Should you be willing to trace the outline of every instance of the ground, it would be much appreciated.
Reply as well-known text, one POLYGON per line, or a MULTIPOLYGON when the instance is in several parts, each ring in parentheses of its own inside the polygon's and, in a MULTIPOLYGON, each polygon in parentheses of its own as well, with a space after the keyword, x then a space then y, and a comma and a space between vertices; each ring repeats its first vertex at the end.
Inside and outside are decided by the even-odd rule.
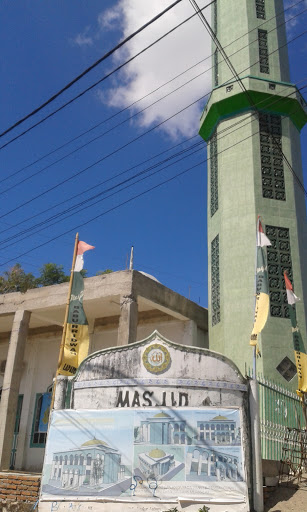
POLYGON ((283 484, 276 489, 271 495, 268 499, 265 504, 264 512, 303 512, 307 510, 307 479, 304 478, 300 484, 295 483, 291 483, 287 485, 283 484))

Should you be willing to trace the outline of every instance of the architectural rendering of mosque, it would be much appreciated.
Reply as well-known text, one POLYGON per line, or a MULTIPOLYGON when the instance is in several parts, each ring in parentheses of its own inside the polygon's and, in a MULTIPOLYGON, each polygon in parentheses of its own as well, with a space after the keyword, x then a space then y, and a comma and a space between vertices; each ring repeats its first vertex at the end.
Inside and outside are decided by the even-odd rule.
POLYGON ((236 430, 236 421, 230 419, 224 416, 218 415, 207 422, 197 421, 197 433, 198 431, 197 440, 203 442, 215 444, 233 444, 235 443, 237 431, 236 430))
POLYGON ((49 484, 58 487, 66 489, 77 489, 81 486, 97 486, 101 487, 107 484, 115 483, 124 478, 126 467, 121 464, 121 456, 118 450, 112 448, 103 441, 97 439, 93 439, 82 444, 80 448, 64 451, 54 453, 49 484))
POLYGON ((139 460, 140 468, 145 477, 158 478, 162 476, 171 470, 175 465, 174 455, 167 454, 161 449, 156 448, 147 453, 143 453, 138 456, 139 460))
POLYGON ((160 412, 153 416, 149 417, 145 420, 141 421, 140 434, 140 442, 151 444, 186 444, 187 439, 186 432, 186 420, 181 420, 164 412, 160 412))
POLYGON ((239 470, 239 459, 238 455, 229 454, 221 452, 202 446, 187 447, 186 462, 186 476, 187 480, 209 480, 220 481, 225 480, 238 481, 243 480, 239 470))

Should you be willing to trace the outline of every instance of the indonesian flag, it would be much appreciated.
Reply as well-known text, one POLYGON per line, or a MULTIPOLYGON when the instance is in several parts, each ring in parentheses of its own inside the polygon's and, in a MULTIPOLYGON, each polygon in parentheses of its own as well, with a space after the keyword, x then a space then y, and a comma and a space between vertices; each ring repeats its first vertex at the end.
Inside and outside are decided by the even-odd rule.
POLYGON ((298 378, 298 388, 297 392, 298 396, 303 397, 307 390, 307 356, 301 333, 297 324, 295 305, 300 299, 294 294, 292 285, 285 271, 284 276, 286 287, 287 296, 289 307, 289 314, 291 322, 292 329, 293 343, 296 363, 298 378))
POLYGON ((257 245, 258 247, 271 246, 271 243, 269 239, 265 234, 259 217, 258 216, 257 235, 257 245))
POLYGON ((256 284, 256 297, 254 321, 253 329, 251 334, 250 341, 250 346, 256 346, 258 342, 258 337, 265 325, 269 314, 270 303, 269 296, 269 292, 268 275, 266 255, 263 247, 272 245, 270 241, 264 233, 260 219, 258 216, 257 225, 257 251, 256 284))
POLYGON ((83 241, 79 241, 78 243, 76 261, 75 260, 74 272, 79 272, 83 269, 84 265, 84 259, 83 254, 88 250, 94 249, 95 247, 90 245, 83 241))
POLYGON ((292 285, 286 273, 287 272, 284 272, 284 276, 286 288, 288 304, 292 305, 301 300, 299 298, 294 294, 292 285))

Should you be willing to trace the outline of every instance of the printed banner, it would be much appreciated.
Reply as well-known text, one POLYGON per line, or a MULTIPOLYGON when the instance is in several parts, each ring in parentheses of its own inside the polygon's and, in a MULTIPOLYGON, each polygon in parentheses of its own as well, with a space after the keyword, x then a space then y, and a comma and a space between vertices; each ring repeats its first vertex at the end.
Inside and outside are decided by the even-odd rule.
POLYGON ((83 308, 84 282, 81 273, 74 271, 73 276, 72 289, 69 307, 64 348, 64 352, 61 365, 58 374, 71 376, 75 374, 80 363, 88 354, 89 340, 88 323, 83 308))
POLYGON ((266 323, 268 317, 269 311, 269 302, 268 279, 267 265, 266 264, 264 250, 261 246, 257 246, 257 260, 256 283, 256 298, 255 311, 254 324, 250 340, 250 345, 256 346, 258 342, 258 336, 262 330, 266 323))
POLYGON ((211 502, 245 503, 247 492, 241 437, 241 422, 239 409, 192 408, 184 409, 171 409, 159 408, 157 409, 75 410, 53 411, 47 442, 42 481, 42 500, 67 499, 79 497, 115 499, 119 498, 129 501, 160 499, 172 499, 182 495, 190 498, 202 496, 214 500, 211 502))

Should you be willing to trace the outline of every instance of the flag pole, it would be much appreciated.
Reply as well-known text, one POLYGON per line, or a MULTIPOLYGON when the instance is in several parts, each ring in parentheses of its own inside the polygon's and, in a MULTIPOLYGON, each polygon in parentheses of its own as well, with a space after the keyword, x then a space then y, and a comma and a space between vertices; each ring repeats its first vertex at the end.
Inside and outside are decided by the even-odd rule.
MULTIPOLYGON (((259 227, 260 215, 257 216, 256 231, 256 242, 255 261, 255 303, 254 308, 256 304, 256 295, 257 269, 257 255, 258 235, 259 237, 258 233, 259 227)), ((252 377, 255 381, 256 379, 256 344, 253 348, 253 366, 252 377)))
POLYGON ((67 323, 69 307, 71 294, 73 279, 73 275, 75 264, 77 253, 79 237, 79 233, 76 233, 72 264, 68 292, 66 304, 65 316, 64 319, 62 337, 60 347, 57 370, 54 381, 52 397, 50 408, 50 412, 52 411, 54 403, 55 395, 56 383, 63 357, 65 341, 67 327, 67 323))

